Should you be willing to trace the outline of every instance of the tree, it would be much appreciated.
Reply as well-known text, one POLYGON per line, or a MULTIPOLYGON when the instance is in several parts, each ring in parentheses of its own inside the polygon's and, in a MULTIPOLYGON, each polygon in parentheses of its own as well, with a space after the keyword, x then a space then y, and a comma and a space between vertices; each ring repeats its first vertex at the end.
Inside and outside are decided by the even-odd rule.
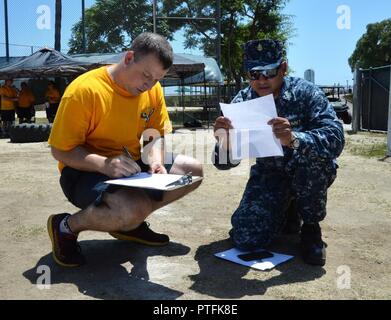
POLYGON ((377 23, 367 25, 367 31, 358 41, 354 52, 348 61, 353 72, 357 65, 360 68, 364 68, 377 67, 391 64, 391 19, 387 19, 377 23))
MULTIPOLYGON (((238 89, 244 74, 242 66, 242 50, 241 45, 251 39, 272 38, 285 41, 291 36, 292 32, 290 17, 281 13, 288 0, 223 0, 222 4, 221 25, 222 34, 221 53, 222 70, 228 82, 234 80, 238 89)), ((96 0, 95 5, 85 11, 87 45, 86 52, 114 52, 123 51, 129 48, 131 41, 141 32, 153 30, 152 7, 152 0, 96 0)), ((185 33, 185 48, 200 48, 208 56, 216 56, 217 41, 216 14, 216 1, 204 0, 159 0, 158 5, 158 16, 200 17, 213 18, 212 20, 176 20, 158 19, 157 32, 172 40, 173 33, 182 29, 185 33)), ((69 42, 70 54, 83 52, 82 43, 82 26, 81 21, 72 27, 72 36, 69 42)))
POLYGON ((56 0, 55 5, 55 50, 60 51, 61 51, 61 30, 62 10, 62 0, 56 0))
MULTIPOLYGON (((225 76, 228 81, 235 81, 238 90, 241 84, 241 79, 244 77, 242 56, 243 52, 241 45, 252 39, 260 39, 271 38, 285 41, 291 36, 293 31, 290 17, 281 13, 288 0, 228 0, 222 1, 221 16, 221 36, 222 38, 221 49, 222 54, 221 58, 222 70, 225 76)), ((201 48, 207 56, 215 56, 216 50, 216 40, 217 36, 216 21, 206 20, 199 21, 195 20, 182 21, 178 20, 169 20, 169 27, 175 31, 183 28, 185 35, 185 48, 201 48)), ((202 0, 189 0, 185 1, 177 0, 163 0, 163 4, 160 9, 160 15, 188 17, 201 17, 216 18, 216 1, 202 0)))
MULTIPOLYGON (((153 30, 152 7, 152 2, 147 0, 97 0, 94 5, 85 11, 86 49, 86 53, 97 52, 105 53, 112 52, 119 52, 128 49, 133 39, 142 32, 153 30)), ((83 52, 82 39, 82 22, 80 21, 72 27, 72 34, 69 43, 69 54, 79 53, 83 52)), ((171 33, 166 23, 159 25, 158 33, 159 33, 171 39, 171 33)))

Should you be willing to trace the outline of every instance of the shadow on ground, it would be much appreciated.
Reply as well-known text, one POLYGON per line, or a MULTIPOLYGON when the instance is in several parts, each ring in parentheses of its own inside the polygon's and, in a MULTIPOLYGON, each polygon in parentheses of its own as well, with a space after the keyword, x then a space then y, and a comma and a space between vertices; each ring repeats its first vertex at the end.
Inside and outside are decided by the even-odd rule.
POLYGON ((87 264, 77 268, 63 268, 56 265, 52 258, 50 253, 41 258, 34 267, 24 272, 23 276, 29 280, 32 284, 36 284, 40 274, 37 273, 38 266, 45 265, 50 267, 51 273, 51 284, 67 283, 76 285, 82 294, 96 298, 103 299, 147 299, 168 300, 176 299, 184 294, 183 293, 149 281, 149 277, 147 269, 147 258, 154 256, 160 256, 171 257, 185 255, 190 252, 190 248, 181 244, 171 242, 168 246, 160 248, 152 248, 124 242, 120 242, 116 240, 91 240, 89 241, 80 241, 83 252, 87 260, 87 264), (129 262, 132 267, 130 274, 123 264, 129 262))
MULTIPOLYGON (((202 294, 221 299, 237 299, 247 296, 264 295, 268 288, 287 284, 311 281, 321 277, 325 274, 325 270, 321 267, 317 267, 305 265, 298 256, 298 244, 292 236, 280 236, 268 249, 276 252, 294 255, 295 258, 277 267, 281 273, 266 280, 250 279, 242 279, 249 272, 250 268, 217 258, 213 255, 232 248, 232 242, 228 239, 215 242, 199 247, 196 253, 195 258, 199 265, 200 270, 199 274, 190 276, 190 279, 194 282, 190 289, 202 294)), ((270 274, 270 272, 258 271, 262 277, 263 273, 270 274)))

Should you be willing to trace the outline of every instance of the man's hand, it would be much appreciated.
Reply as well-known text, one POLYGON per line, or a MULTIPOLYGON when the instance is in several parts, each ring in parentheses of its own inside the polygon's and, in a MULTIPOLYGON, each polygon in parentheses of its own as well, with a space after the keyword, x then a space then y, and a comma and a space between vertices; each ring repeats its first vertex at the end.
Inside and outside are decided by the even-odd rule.
POLYGON ((152 162, 154 163, 150 164, 150 168, 149 173, 156 174, 167 174, 167 171, 165 167, 159 162, 152 162))
POLYGON ((221 116, 217 118, 215 123, 214 126, 214 135, 217 141, 218 141, 223 144, 222 145, 225 150, 229 149, 228 148, 229 134, 229 130, 234 128, 233 127, 231 121, 227 118, 221 116))
POLYGON ((268 124, 272 126, 273 132, 278 139, 280 139, 282 145, 285 146, 290 147, 293 136, 292 135, 292 131, 290 123, 288 119, 278 117, 269 121, 268 124))
POLYGON ((125 155, 121 155, 116 157, 105 159, 104 174, 112 178, 117 178, 128 177, 141 171, 141 169, 136 162, 125 155))

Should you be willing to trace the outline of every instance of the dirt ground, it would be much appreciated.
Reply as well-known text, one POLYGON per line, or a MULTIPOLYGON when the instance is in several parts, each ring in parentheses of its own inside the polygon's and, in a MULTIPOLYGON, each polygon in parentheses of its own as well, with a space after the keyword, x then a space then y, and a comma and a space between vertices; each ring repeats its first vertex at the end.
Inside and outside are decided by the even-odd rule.
MULTIPOLYGON (((352 154, 347 147, 339 160, 340 167, 337 179, 329 191, 328 216, 322 224, 324 239, 328 244, 327 263, 324 268, 305 265, 298 254, 298 238, 294 236, 281 237, 273 244, 272 249, 295 255, 294 259, 268 272, 256 271, 215 258, 213 254, 232 247, 226 236, 230 228, 230 216, 238 204, 248 177, 250 163, 245 163, 229 172, 218 171, 210 164, 205 164, 205 179, 200 188, 181 200, 155 213, 148 219, 154 230, 170 234, 171 242, 166 248, 150 248, 115 240, 105 233, 87 232, 81 234, 80 241, 83 252, 88 262, 85 266, 74 269, 64 269, 56 266, 51 257, 51 248, 46 229, 46 221, 50 214, 62 212, 75 212, 76 208, 67 202, 59 186, 56 163, 51 157, 47 143, 12 144, 5 140, 0 140, 0 175, 2 179, 0 186, 0 299, 391 299, 391 235, 391 163, 352 154), (41 290, 37 285, 43 264, 50 268, 51 288, 41 290)), ((354 136, 346 135, 347 140, 358 145, 375 141, 385 142, 386 136, 360 134, 354 136)), ((212 135, 204 131, 197 135, 197 147, 205 146, 205 160, 209 160, 209 152, 213 144, 212 135)), ((196 133, 183 130, 178 133, 179 141, 192 140, 196 133)))

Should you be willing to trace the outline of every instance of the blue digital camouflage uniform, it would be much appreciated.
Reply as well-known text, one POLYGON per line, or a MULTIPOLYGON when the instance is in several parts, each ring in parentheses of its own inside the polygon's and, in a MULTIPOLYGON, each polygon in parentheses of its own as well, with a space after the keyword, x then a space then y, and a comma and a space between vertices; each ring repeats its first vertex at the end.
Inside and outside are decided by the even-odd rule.
MULTIPOLYGON (((250 177, 239 206, 231 217, 232 227, 230 235, 236 247, 245 250, 251 250, 267 246, 283 228, 286 219, 287 211, 291 201, 295 200, 297 210, 304 223, 316 223, 322 221, 326 215, 327 189, 333 182, 336 176, 337 165, 335 160, 341 153, 345 143, 342 125, 338 120, 334 111, 323 92, 313 84, 299 78, 285 77, 279 96, 275 101, 278 116, 288 119, 292 128, 300 142, 299 148, 295 150, 283 147, 285 157, 259 158, 251 169, 250 177)), ((284 59, 285 55, 283 42, 272 40, 253 40, 246 43, 244 47, 244 66, 246 71, 272 69, 278 67, 284 59)), ((220 145, 216 144, 214 156, 214 163, 217 168, 226 170, 239 164, 231 161, 227 153, 223 153, 220 145)), ((236 103, 257 98, 258 95, 250 86, 237 94, 231 103, 236 103)))
MULTIPOLYGON (((279 96, 275 101, 278 116, 289 119, 292 128, 301 143, 297 151, 283 146, 284 157, 259 158, 251 169, 250 177, 239 206, 234 213, 231 220, 232 224, 230 235, 236 247, 243 250, 251 250, 267 246, 280 232, 284 225, 286 218, 286 212, 292 199, 295 199, 298 212, 304 223, 316 223, 322 221, 326 215, 327 189, 332 184, 336 177, 337 164, 335 159, 341 154, 344 146, 344 137, 343 128, 327 98, 321 90, 311 83, 299 78, 286 77, 279 96)), ((236 103, 252 99, 258 98, 258 95, 250 86, 238 93, 231 103, 236 103)), ((224 165, 218 163, 219 150, 216 146, 215 159, 215 165, 220 169, 227 169, 233 166, 229 161, 224 165)))

